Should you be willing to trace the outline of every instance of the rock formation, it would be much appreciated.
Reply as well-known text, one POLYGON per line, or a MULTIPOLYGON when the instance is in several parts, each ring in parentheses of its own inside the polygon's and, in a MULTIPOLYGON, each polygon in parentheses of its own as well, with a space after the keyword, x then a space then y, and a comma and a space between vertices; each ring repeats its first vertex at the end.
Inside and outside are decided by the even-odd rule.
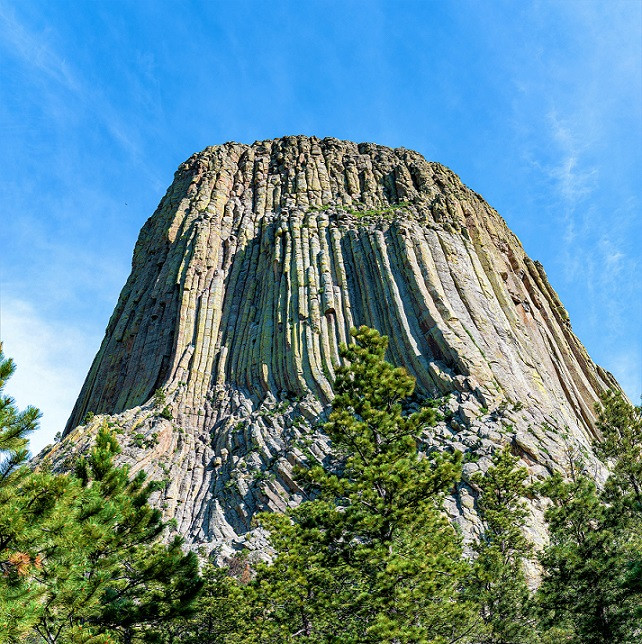
MULTIPOLYGON (((71 454, 87 449, 99 424, 106 421, 119 431, 124 460, 166 483, 156 501, 190 543, 211 550, 238 546, 251 536, 253 514, 264 509, 280 510, 300 500, 302 492, 292 477, 293 464, 326 457, 330 447, 317 426, 332 397, 331 384, 341 342, 349 341, 349 328, 364 324, 390 336, 389 361, 406 367, 417 379, 417 397, 439 398, 447 418, 426 439, 426 446, 449 442, 466 453, 465 480, 477 469, 487 467, 492 450, 509 441, 535 477, 566 466, 570 452, 580 450, 590 459, 594 404, 603 389, 618 386, 612 376, 593 363, 571 329, 568 315, 538 262, 531 261, 499 215, 447 168, 410 150, 299 136, 244 145, 229 143, 205 149, 180 166, 170 188, 142 230, 134 251, 132 270, 65 430, 65 438, 45 455, 57 468, 66 466, 71 454)), ((474 491, 464 482, 447 510, 467 530, 474 524, 474 491)), ((531 523, 534 539, 542 538, 541 516, 534 505, 531 523)))

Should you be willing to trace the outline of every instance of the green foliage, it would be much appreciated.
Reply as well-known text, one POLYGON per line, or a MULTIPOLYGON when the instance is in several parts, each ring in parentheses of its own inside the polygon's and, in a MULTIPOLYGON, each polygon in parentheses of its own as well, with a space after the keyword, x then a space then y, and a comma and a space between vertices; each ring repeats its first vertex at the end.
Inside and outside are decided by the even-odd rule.
POLYGON ((642 461, 639 441, 641 437, 640 408, 633 407, 619 393, 608 393, 602 398, 603 406, 599 409, 598 426, 602 433, 602 440, 595 445, 596 452, 609 461, 612 473, 602 492, 598 491, 594 482, 574 462, 570 480, 565 480, 557 473, 541 486, 541 490, 553 503, 547 512, 551 541, 541 558, 544 569, 543 583, 537 593, 544 625, 566 632, 565 641, 587 643, 642 641, 639 625, 642 603, 642 509, 640 502, 639 487, 642 461))
POLYGON ((137 447, 139 448, 143 448, 144 446, 145 438, 144 434, 143 434, 139 432, 135 434, 132 438, 132 444, 137 447))
POLYGON ((634 406, 627 402, 620 392, 607 392, 602 399, 603 406, 598 407, 598 428, 602 435, 602 439, 594 444, 596 454, 610 464, 611 470, 607 492, 614 500, 620 498, 633 508, 639 510, 642 503, 642 408, 634 406))
MULTIPOLYGON (((35 407, 29 407, 22 412, 18 411, 12 398, 3 394, 6 383, 16 369, 12 359, 5 359, 0 342, 0 487, 7 484, 11 477, 20 466, 24 464, 28 457, 28 435, 36 429, 40 413, 35 407)), ((2 540, 0 535, 0 545, 2 540)))
MULTIPOLYGON (((15 579, 39 566, 40 560, 37 553, 32 549, 20 547, 16 540, 16 535, 29 524, 29 517, 20 515, 17 510, 20 506, 20 500, 15 495, 16 487, 28 478, 28 471, 24 466, 28 457, 28 435, 37 428, 37 424, 40 414, 36 408, 29 407, 21 413, 17 408, 13 399, 3 393, 7 382, 16 370, 12 359, 5 359, 0 343, 0 579, 15 579)), ((0 633, 4 624, 0 617, 0 633)))
POLYGON ((175 620, 164 629, 162 641, 170 644, 178 641, 188 644, 203 644, 228 642, 232 644, 239 644, 246 642, 269 641, 255 637, 252 633, 251 597, 254 591, 247 585, 250 580, 250 567, 245 557, 239 556, 231 559, 226 567, 217 567, 210 563, 205 564, 202 571, 204 583, 203 591, 194 606, 194 617, 187 620, 175 620))
POLYGON ((622 588, 623 572, 621 565, 622 544, 618 537, 618 531, 606 506, 599 497, 594 483, 585 476, 579 474, 570 482, 565 481, 558 473, 541 486, 542 492, 551 498, 553 504, 546 513, 551 541, 541 557, 544 572, 543 581, 538 593, 538 599, 542 614, 542 622, 545 627, 565 628, 568 633, 567 642, 609 642, 628 641, 620 638, 621 628, 627 620, 631 607, 626 607, 626 593, 622 588))
POLYGON ((493 464, 485 474, 478 472, 471 477, 471 483, 478 490, 477 508, 484 530, 474 545, 477 556, 474 563, 473 574, 468 591, 481 603, 481 616, 488 630, 478 641, 496 644, 515 642, 526 643, 539 641, 535 623, 534 609, 524 574, 524 562, 533 549, 523 534, 527 513, 524 498, 530 492, 525 484, 528 474, 524 467, 516 468, 518 460, 507 445, 503 450, 495 453, 493 457, 493 464))
POLYGON ((161 388, 157 388, 154 393, 153 400, 153 406, 159 411, 157 412, 161 417, 169 420, 173 420, 173 416, 170 405, 166 404, 166 395, 165 391, 161 388))
POLYGON ((307 211, 308 213, 325 211, 329 209, 334 206, 327 204, 326 205, 318 206, 314 206, 310 207, 307 211))
POLYGON ((287 642, 302 639, 313 642, 421 642, 472 641, 476 623, 473 603, 462 598, 462 583, 468 571, 457 534, 442 512, 442 499, 460 478, 461 454, 418 454, 417 438, 436 421, 433 407, 405 416, 401 403, 414 392, 414 379, 403 369, 394 367, 383 360, 388 339, 365 327, 352 331, 356 344, 341 347, 340 354, 347 364, 336 369, 335 397, 329 419, 324 427, 341 459, 332 472, 315 465, 303 475, 317 497, 286 514, 262 515, 261 524, 269 530, 276 555, 272 565, 258 564, 256 575, 245 591, 251 614, 244 641, 287 642))
MULTIPOLYGON (((19 414, 9 397, 0 398, 0 447, 6 455, 0 478, 0 629, 3 641, 83 642, 152 641, 166 622, 188 612, 201 584, 196 556, 182 553, 180 538, 166 546, 157 542, 164 529, 159 512, 149 507, 148 500, 156 485, 146 482, 142 472, 130 480, 127 468, 114 466, 113 458, 121 450, 112 430, 105 424, 100 428, 92 451, 77 461, 74 474, 53 474, 43 469, 31 470, 23 464, 26 457, 26 433, 35 428, 39 412, 31 408, 19 414)), ((11 362, 0 359, 1 387, 14 370, 11 362)))

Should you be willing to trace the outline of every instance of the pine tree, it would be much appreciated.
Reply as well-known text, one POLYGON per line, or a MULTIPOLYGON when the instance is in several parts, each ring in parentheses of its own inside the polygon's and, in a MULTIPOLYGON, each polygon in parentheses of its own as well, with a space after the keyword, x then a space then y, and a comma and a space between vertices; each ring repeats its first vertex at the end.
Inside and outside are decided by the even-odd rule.
MULTIPOLYGON (((113 459, 120 449, 112 432, 106 425, 101 428, 90 454, 78 462, 76 473, 54 474, 42 468, 34 470, 24 465, 27 455, 26 434, 36 427, 38 413, 32 407, 19 414, 10 398, 0 398, 0 446, 9 455, 3 464, 0 481, 0 631, 3 641, 84 642, 153 641, 166 622, 188 612, 201 584, 195 555, 182 553, 180 538, 167 545, 157 543, 165 528, 159 512, 147 504, 155 484, 146 483, 142 473, 130 480, 127 468, 114 466, 113 459)), ((1 387, 13 370, 12 362, 0 359, 1 387)))
POLYGON ((42 556, 33 540, 31 527, 40 517, 46 517, 62 492, 61 486, 39 486, 32 502, 26 506, 19 490, 27 486, 34 487, 34 480, 25 464, 28 458, 28 435, 36 429, 40 413, 32 406, 20 413, 11 397, 4 395, 4 389, 8 380, 16 370, 12 360, 5 358, 0 344, 0 631, 8 641, 19 637, 29 629, 28 620, 34 610, 30 603, 24 606, 19 602, 25 593, 24 586, 33 575, 42 570, 42 556), (18 598, 17 610, 10 610, 9 598, 18 598))
MULTIPOLYGON (((11 475, 22 465, 26 462, 28 455, 28 435, 36 429, 40 413, 35 407, 29 407, 22 412, 18 411, 12 398, 3 394, 6 383, 15 371, 15 365, 11 359, 5 359, 2 348, 2 344, 0 343, 0 478, 0 487, 6 484, 11 475)), ((0 553, 3 549, 1 535, 0 537, 0 553)))
POLYGON ((538 591, 538 601, 542 615, 543 628, 567 629, 567 641, 587 643, 632 641, 622 637, 626 631, 627 614, 630 610, 622 586, 621 536, 606 505, 601 500, 595 485, 586 475, 578 474, 572 481, 565 481, 559 474, 555 474, 541 486, 542 492, 552 500, 552 506, 545 512, 549 527, 550 545, 545 549, 540 558, 544 570, 542 583, 538 591))
POLYGON ((525 468, 516 466, 519 459, 512 455, 509 445, 493 455, 493 465, 484 473, 478 472, 471 477, 471 483, 478 491, 477 506, 478 514, 484 529, 474 547, 477 554, 469 590, 481 605, 481 615, 487 627, 487 632, 480 638, 480 642, 503 644, 539 642, 533 605, 524 572, 524 563, 533 548, 524 535, 527 512, 524 498, 530 493, 526 481, 529 474, 525 468))
POLYGON ((622 556, 625 569, 625 576, 623 584, 633 604, 637 606, 635 614, 638 619, 642 617, 642 407, 630 404, 621 393, 609 391, 602 398, 602 405, 598 405, 598 428, 601 433, 601 440, 594 443, 595 452, 609 464, 611 472, 601 496, 604 502, 608 505, 610 513, 617 525, 623 546, 622 556))
POLYGON ((220 567, 208 561, 202 566, 201 574, 204 584, 202 591, 194 604, 193 615, 186 619, 179 618, 171 620, 162 630, 159 642, 170 644, 177 642, 188 644, 224 643, 237 644, 257 641, 251 633, 252 629, 252 618, 250 611, 253 601, 249 594, 250 568, 245 556, 234 557, 228 564, 220 567))
POLYGON ((593 444, 597 455, 610 465, 611 472, 606 493, 613 496, 613 501, 619 499, 625 502, 633 512, 639 511, 642 504, 642 407, 632 405, 623 397, 622 393, 609 391, 602 398, 602 404, 597 406, 598 416, 597 427, 601 434, 601 439, 593 444))
POLYGON ((113 459, 120 449, 113 432, 104 424, 99 430, 95 444, 88 457, 79 460, 76 469, 76 495, 68 511, 60 515, 58 538, 51 542, 45 552, 46 569, 53 581, 41 579, 47 603, 36 626, 37 630, 48 637, 55 633, 82 629, 95 633, 107 633, 124 642, 132 642, 134 637, 147 639, 167 621, 187 612, 201 585, 196 556, 192 553, 185 555, 181 549, 182 540, 176 536, 166 547, 158 542, 165 528, 159 511, 148 505, 150 495, 156 488, 155 483, 147 483, 143 471, 130 480, 128 467, 115 467, 113 459))
POLYGON ((551 541, 541 558, 544 569, 543 582, 538 593, 544 626, 567 630, 566 641, 579 643, 628 642, 642 641, 639 624, 642 602, 641 564, 642 540, 642 508, 640 502, 640 488, 642 423, 640 408, 635 408, 618 393, 607 393, 602 399, 603 406, 598 408, 598 425, 603 438, 595 444, 596 453, 606 459, 612 472, 602 491, 598 490, 593 480, 574 465, 571 480, 566 482, 560 475, 555 475, 542 485, 542 490, 553 502, 546 514, 551 541))
POLYGON ((347 363, 337 369, 332 410, 325 428, 340 459, 331 471, 316 465, 304 477, 315 489, 316 499, 304 502, 286 515, 264 515, 260 523, 269 530, 276 554, 273 564, 259 566, 249 591, 253 593, 252 620, 254 641, 284 642, 302 639, 313 642, 471 642, 476 626, 473 604, 462 597, 462 583, 468 571, 458 536, 442 511, 442 500, 460 478, 461 453, 435 453, 428 455, 418 453, 417 446, 422 433, 435 422, 437 413, 431 406, 411 414, 404 414, 402 403, 414 393, 414 380, 403 368, 395 368, 384 360, 388 339, 363 326, 352 331, 356 343, 340 348, 340 355, 347 363))

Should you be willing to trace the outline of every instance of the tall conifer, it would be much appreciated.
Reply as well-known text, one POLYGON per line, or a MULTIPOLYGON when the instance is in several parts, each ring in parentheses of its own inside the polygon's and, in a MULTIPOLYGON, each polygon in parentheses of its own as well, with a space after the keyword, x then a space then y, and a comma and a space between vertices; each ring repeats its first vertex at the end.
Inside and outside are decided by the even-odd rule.
POLYGON ((550 544, 541 557, 544 570, 543 582, 538 592, 544 625, 557 630, 566 629, 566 641, 579 643, 642 642, 642 632, 639 627, 642 608, 642 507, 640 500, 640 487, 642 468, 642 418, 640 408, 633 406, 618 393, 609 392, 602 397, 602 405, 598 407, 598 427, 603 435, 595 444, 596 453, 606 460, 612 472, 602 490, 598 490, 593 480, 574 464, 571 479, 567 480, 556 474, 542 485, 542 490, 553 502, 546 514, 549 524, 550 544))
POLYGON ((345 364, 337 369, 332 410, 325 428, 340 459, 331 470, 316 465, 304 475, 318 495, 285 515, 265 515, 261 523, 269 529, 276 554, 273 564, 260 566, 251 587, 255 594, 254 619, 257 641, 371 642, 472 642, 477 623, 472 603, 462 598, 462 584, 469 568, 462 557, 460 539, 442 511, 442 500, 460 477, 461 454, 437 453, 428 455, 417 452, 420 437, 436 420, 436 411, 430 406, 408 415, 402 405, 414 392, 414 379, 402 368, 395 368, 384 360, 388 339, 365 327, 352 331, 355 343, 339 349, 345 364))
POLYGON ((539 642, 531 595, 526 582, 524 562, 533 550, 524 534, 527 512, 524 499, 529 492, 526 482, 528 474, 524 467, 517 467, 518 458, 512 455, 509 445, 494 454, 492 466, 484 473, 478 472, 470 478, 478 493, 477 506, 478 514, 483 526, 483 531, 474 546, 477 555, 473 565, 473 575, 468 589, 481 605, 481 614, 487 629, 478 641, 496 644, 539 642))

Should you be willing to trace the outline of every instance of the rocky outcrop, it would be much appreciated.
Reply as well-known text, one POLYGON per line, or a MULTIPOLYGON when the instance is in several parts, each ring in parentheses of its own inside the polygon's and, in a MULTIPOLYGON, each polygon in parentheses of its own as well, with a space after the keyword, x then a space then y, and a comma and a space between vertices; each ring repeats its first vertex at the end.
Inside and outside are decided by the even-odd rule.
MULTIPOLYGON (((106 420, 119 430, 126 460, 166 484, 157 501, 191 543, 210 549, 236 546, 251 534, 253 514, 262 509, 281 509, 300 500, 302 492, 291 476, 294 463, 325 458, 331 447, 316 425, 333 397, 331 387, 340 342, 349 341, 349 327, 366 324, 390 336, 389 361, 406 367, 417 379, 417 405, 423 397, 440 398, 446 418, 426 440, 427 445, 449 442, 466 452, 465 478, 484 466, 495 448, 509 441, 535 477, 565 466, 570 452, 580 450, 590 459, 594 404, 603 389, 617 386, 612 376, 594 364, 572 331, 567 314, 540 264, 529 259, 501 217, 448 169, 410 150, 299 136, 245 145, 233 143, 207 148, 181 165, 154 215, 145 223, 134 251, 133 266, 61 441, 46 456, 60 468, 71 453, 86 450, 98 424, 106 420)), ((448 510, 467 530, 474 522, 474 491, 465 482, 448 510)), ((533 505, 533 537, 541 538, 541 518, 533 505)))

